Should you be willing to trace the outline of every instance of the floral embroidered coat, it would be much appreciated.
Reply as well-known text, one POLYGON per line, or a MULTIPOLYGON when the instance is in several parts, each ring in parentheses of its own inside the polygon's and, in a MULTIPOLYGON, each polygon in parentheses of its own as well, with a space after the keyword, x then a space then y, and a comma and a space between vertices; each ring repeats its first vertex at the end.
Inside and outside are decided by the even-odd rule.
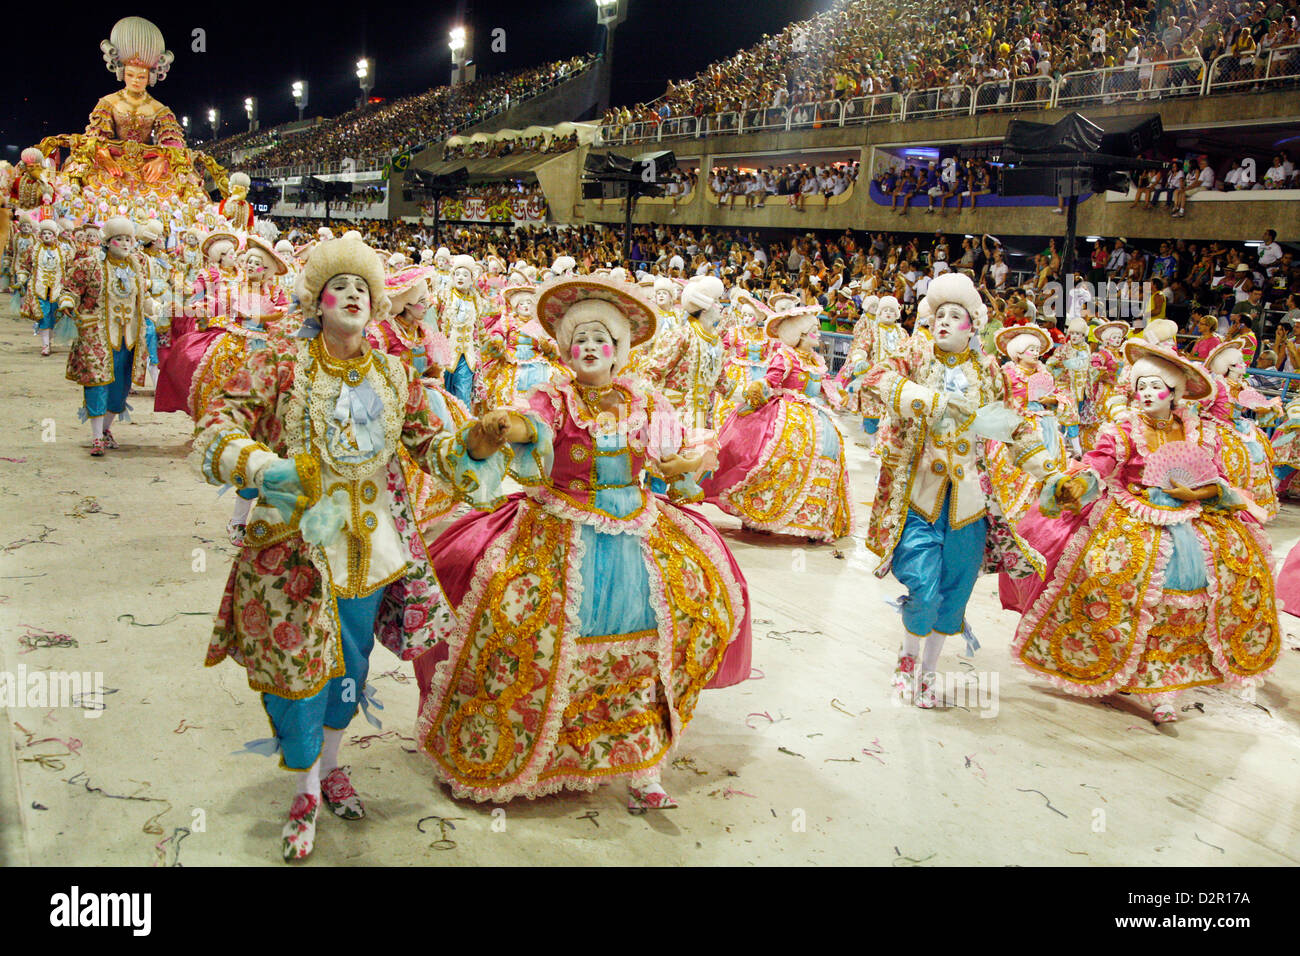
POLYGON ((85 387, 111 384, 114 380, 113 350, 124 345, 134 348, 132 380, 137 387, 145 385, 149 351, 144 347, 146 311, 150 281, 149 266, 141 254, 135 253, 126 260, 116 260, 109 256, 102 259, 93 251, 75 259, 65 281, 59 304, 61 310, 72 311, 78 327, 78 337, 71 345, 65 378, 85 387), (109 284, 116 264, 129 265, 134 275, 129 303, 121 303, 129 314, 121 317, 111 315, 109 284))
MULTIPOLYGON (((336 597, 341 585, 323 548, 309 545, 261 498, 249 516, 247 542, 231 570, 208 651, 208 667, 230 657, 245 667, 251 689, 293 699, 310 697, 344 671, 336 597)), ((387 583, 375 630, 381 643, 405 660, 416 658, 439 641, 452 622, 413 517, 398 454, 399 443, 422 469, 433 469, 443 436, 440 422, 432 417, 419 378, 396 358, 365 348, 373 362, 365 378, 383 399, 384 443, 379 465, 366 479, 346 482, 353 511, 348 534, 353 539, 369 533, 377 522, 367 509, 378 501, 386 505, 399 540, 398 570, 387 583)), ((271 338, 265 347, 249 353, 246 366, 231 376, 209 402, 196 427, 194 459, 204 477, 212 484, 243 484, 268 457, 291 458, 306 451, 322 462, 330 417, 339 396, 322 373, 313 340, 271 338)), ((349 542, 349 580, 357 547, 349 542)))

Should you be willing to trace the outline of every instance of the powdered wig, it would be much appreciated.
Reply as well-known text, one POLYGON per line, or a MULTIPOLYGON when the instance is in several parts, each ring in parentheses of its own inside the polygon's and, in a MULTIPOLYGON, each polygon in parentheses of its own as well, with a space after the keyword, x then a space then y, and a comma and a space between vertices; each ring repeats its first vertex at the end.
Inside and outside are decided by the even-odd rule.
POLYGON ((1229 346, 1217 350, 1207 358, 1206 366, 1212 373, 1226 377, 1232 366, 1244 360, 1244 353, 1240 347, 1234 343, 1229 346))
POLYGON ((584 299, 573 304, 555 324, 554 333, 562 359, 567 363, 570 359, 570 350, 576 330, 581 325, 594 322, 604 327, 614 341, 614 359, 611 370, 615 375, 627 364, 632 336, 631 324, 627 318, 613 303, 599 299, 584 299))
MULTIPOLYGON (((977 334, 982 332, 987 321, 988 310, 972 280, 962 273, 947 272, 933 279, 930 284, 923 302, 928 304, 932 314, 937 315, 940 307, 946 304, 954 303, 965 309, 971 320, 973 329, 977 334)), ((920 308, 918 304, 918 316, 920 308)))
POLYGON ((140 17, 131 16, 119 20, 112 28, 109 39, 101 42, 100 46, 107 69, 115 75, 118 81, 124 80, 124 70, 127 65, 147 67, 149 71, 149 86, 154 85, 165 78, 174 59, 174 53, 165 49, 164 39, 159 29, 150 21, 140 17))
POLYGON ((878 320, 882 314, 888 309, 892 309, 896 321, 901 315, 901 306, 897 299, 891 295, 886 295, 878 299, 875 309, 875 314, 878 320))
POLYGON ((1175 402, 1181 401, 1186 391, 1188 379, 1184 371, 1174 364, 1149 355, 1137 359, 1132 365, 1131 375, 1132 390, 1135 394, 1140 378, 1152 376, 1158 377, 1173 391, 1175 402))
POLYGON ((362 277, 369 286, 372 322, 381 320, 391 315, 391 304, 385 288, 384 272, 373 250, 362 241, 354 239, 333 239, 320 242, 309 256, 298 278, 295 293, 305 317, 317 320, 320 315, 319 298, 329 279, 341 274, 353 274, 362 277))
POLYGON ((1021 333, 1013 337, 1006 345, 1006 354, 1013 360, 1018 360, 1025 350, 1033 346, 1038 346, 1041 350, 1043 345, 1042 338, 1032 333, 1021 333))

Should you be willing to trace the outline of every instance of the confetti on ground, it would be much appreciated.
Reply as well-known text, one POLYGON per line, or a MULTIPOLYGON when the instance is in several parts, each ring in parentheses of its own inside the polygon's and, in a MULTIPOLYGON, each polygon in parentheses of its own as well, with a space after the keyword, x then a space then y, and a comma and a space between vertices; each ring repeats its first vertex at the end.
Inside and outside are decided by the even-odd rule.
POLYGON ((211 617, 214 615, 209 611, 199 611, 197 612, 175 612, 161 621, 154 623, 141 623, 136 621, 134 615, 129 613, 118 615, 117 622, 128 620, 130 626, 139 627, 157 627, 165 625, 173 621, 182 616, 198 616, 211 617))
POLYGON ((1088 789, 1092 789, 1097 792, 1099 798, 1104 802, 1108 802, 1098 787, 1092 785, 1084 784, 1080 784, 1080 787, 1088 789))
POLYGON ((595 810, 589 810, 575 819, 581 820, 589 820, 598 829, 600 825, 597 819, 599 812, 595 810))
POLYGON ((765 673, 757 668, 752 668, 748 679, 752 680, 765 679, 765 673))
POLYGON ((987 775, 984 769, 979 763, 973 760, 974 754, 964 757, 965 761, 965 766, 968 770, 973 767, 977 776, 987 780, 987 775))
POLYGON ((689 771, 697 775, 708 775, 707 771, 701 770, 695 765, 693 756, 682 756, 673 761, 672 765, 674 769, 685 770, 689 771))
POLYGON ((792 756, 798 757, 802 759, 806 759, 804 755, 791 751, 784 747, 778 747, 779 752, 792 756))
POLYGON ((1222 847, 1208 842, 1199 837, 1199 834, 1194 833, 1194 837, 1200 842, 1206 845, 1214 848, 1218 850, 1222 853, 1226 854, 1226 851, 1222 847))
POLYGON ((46 544, 59 545, 59 542, 51 542, 46 540, 50 534, 54 533, 56 529, 42 525, 43 530, 39 535, 34 538, 22 538, 10 543, 4 547, 3 552, 8 553, 30 544, 46 544))
POLYGON ((443 818, 439 816, 431 815, 420 819, 417 823, 417 829, 422 833, 426 832, 423 827, 424 822, 428 820, 435 820, 439 824, 440 838, 429 845, 431 849, 448 850, 455 849, 457 845, 456 841, 447 838, 447 831, 456 829, 453 821, 462 821, 467 818, 443 818))
POLYGON ((178 827, 173 830, 171 835, 155 845, 155 851, 157 855, 154 866, 175 867, 183 866, 179 861, 179 847, 181 842, 191 834, 190 828, 178 827), (170 849, 170 863, 168 861, 170 849))
POLYGON ((1020 792, 1031 792, 1036 793, 1043 797, 1046 803, 1047 808, 1060 815, 1068 819, 1068 815, 1053 806, 1050 800, 1045 794, 1038 790, 1032 789, 1016 788, 1020 792))
POLYGON ((938 853, 932 853, 925 857, 918 859, 902 855, 895 846, 896 858, 891 863, 892 866, 915 866, 934 858, 938 853))
POLYGON ((826 758, 823 762, 858 762, 855 756, 848 758, 826 758))
POLYGON ((21 625, 28 628, 27 632, 18 638, 18 643, 26 649, 18 653, 29 653, 34 650, 48 648, 75 648, 80 647, 78 641, 69 635, 51 631, 26 625, 21 625))
POLYGON ((90 514, 102 514, 108 517, 119 518, 121 514, 105 512, 97 499, 92 496, 88 496, 81 499, 75 507, 73 512, 64 513, 64 515, 70 517, 78 519, 83 518, 90 514))
POLYGON ((189 724, 187 719, 182 718, 178 726, 173 732, 175 734, 182 734, 191 729, 203 729, 201 725, 197 725, 189 724))

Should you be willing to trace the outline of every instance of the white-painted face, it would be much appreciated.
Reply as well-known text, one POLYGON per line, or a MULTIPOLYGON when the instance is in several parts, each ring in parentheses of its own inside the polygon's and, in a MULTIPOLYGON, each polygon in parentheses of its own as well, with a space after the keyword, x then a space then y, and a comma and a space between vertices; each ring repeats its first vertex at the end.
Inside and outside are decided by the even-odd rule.
POLYGON ((209 264, 219 266, 223 268, 230 268, 234 266, 235 262, 234 258, 235 248, 234 244, 227 240, 220 240, 211 244, 208 248, 207 256, 209 264))
POLYGON ((488 267, 488 271, 490 275, 496 276, 501 274, 503 270, 501 264, 495 260, 489 260, 488 267))
POLYGON ((879 308, 877 314, 877 321, 883 324, 892 324, 897 322, 900 314, 899 307, 887 303, 885 306, 879 308))
POLYGON ((1169 411, 1172 407, 1174 396, 1173 388, 1158 376, 1148 375, 1138 379, 1136 383, 1136 391, 1139 405, 1144 413, 1157 414, 1169 411))
POLYGON ((932 327, 935 343, 941 350, 949 352, 961 352, 966 349, 973 331, 973 325, 966 309, 957 303, 945 303, 940 305, 933 318, 932 327))
POLYGON ((746 303, 740 307, 738 315, 746 325, 756 325, 758 322, 758 311, 750 304, 746 303))
POLYGON ((450 267, 451 257, 449 253, 444 252, 436 255, 434 259, 435 266, 440 270, 445 271, 450 267))
POLYGON ((371 308, 370 293, 367 281, 359 275, 345 273, 334 276, 328 280, 320 296, 321 322, 323 328, 339 336, 350 336, 362 333, 370 317, 371 308))
POLYGON ((703 311, 698 316, 698 320, 703 327, 708 330, 713 330, 717 325, 721 318, 721 311, 719 306, 715 303, 703 311))
POLYGON ((654 300, 658 308, 662 310, 667 310, 671 308, 674 302, 674 295, 672 291, 668 290, 656 290, 654 294, 654 300))
POLYGON ((1102 342, 1109 347, 1118 347, 1123 341, 1124 332, 1118 328, 1111 328, 1104 331, 1101 336, 1102 342))
POLYGON ((423 291, 413 300, 407 302, 403 309, 403 314, 409 319, 417 322, 422 320, 428 309, 430 302, 430 295, 425 284, 423 291))
POLYGON ((1216 373, 1224 376, 1232 381, 1240 381, 1244 376, 1248 367, 1245 361, 1243 353, 1237 349, 1230 349, 1216 356, 1212 370, 1216 373))
POLYGON ((131 254, 136 249, 136 241, 134 236, 130 235, 117 235, 108 241, 108 248, 109 254, 116 258, 123 258, 131 254))
POLYGON ((568 354, 565 358, 567 365, 574 371, 578 381, 584 384, 603 384, 612 372, 616 348, 614 337, 602 322, 589 321, 580 324, 575 328, 568 354))
POLYGON ((1014 356, 1015 360, 1023 364, 1028 365, 1036 364, 1041 356, 1042 350, 1040 344, 1034 343, 1019 350, 1018 354, 1014 356))
POLYGON ((1086 332, 1070 332, 1067 337, 1070 344, 1076 348, 1081 348, 1086 346, 1087 342, 1086 332))
POLYGON ((254 247, 245 253, 243 261, 246 276, 249 282, 255 284, 264 280, 270 271, 271 267, 270 259, 263 250, 254 247))
POLYGON ((536 295, 520 293, 513 300, 513 309, 516 316, 526 321, 536 316, 536 295))
POLYGON ((58 234, 55 229, 43 225, 38 231, 38 235, 41 241, 47 243, 51 243, 55 241, 58 234))
POLYGON ((454 287, 462 291, 468 291, 472 284, 473 276, 472 270, 465 266, 461 266, 453 270, 451 276, 454 287))
POLYGON ((185 246, 192 249, 199 247, 200 241, 198 235, 193 233, 186 233, 183 240, 185 246))

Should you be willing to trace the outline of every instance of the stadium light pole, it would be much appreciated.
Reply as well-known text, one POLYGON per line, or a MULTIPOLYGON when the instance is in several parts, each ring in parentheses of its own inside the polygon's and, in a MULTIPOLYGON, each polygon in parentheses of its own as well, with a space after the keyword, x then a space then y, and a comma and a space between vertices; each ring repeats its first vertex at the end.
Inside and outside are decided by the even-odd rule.
POLYGON ((295 81, 292 85, 291 90, 294 102, 298 112, 298 118, 300 122, 303 118, 305 109, 308 102, 308 84, 303 81, 295 81))
POLYGON ((460 85, 464 82, 464 73, 468 58, 468 52, 467 29, 461 25, 452 29, 449 34, 449 46, 452 57, 452 66, 451 83, 453 87, 460 85))
POLYGON ((190 119, 188 115, 183 115, 181 121, 182 126, 187 138, 190 132, 190 119))
POLYGON ((612 82, 612 60, 615 29, 626 20, 628 13, 628 0, 595 0, 598 23, 605 27, 606 35, 601 67, 603 74, 600 85, 601 93, 596 107, 598 116, 602 115, 610 106, 612 82))
POLYGON ((374 72, 372 62, 367 58, 361 58, 356 65, 356 74, 362 94, 358 101, 358 108, 364 105, 374 85, 374 72))
POLYGON ((208 122, 212 130, 214 140, 218 138, 218 134, 220 125, 220 111, 214 108, 209 108, 207 116, 208 122))
POLYGON ((258 116, 257 99, 254 97, 246 97, 244 101, 244 105, 249 124, 249 132, 253 132, 257 130, 259 126, 258 116))

